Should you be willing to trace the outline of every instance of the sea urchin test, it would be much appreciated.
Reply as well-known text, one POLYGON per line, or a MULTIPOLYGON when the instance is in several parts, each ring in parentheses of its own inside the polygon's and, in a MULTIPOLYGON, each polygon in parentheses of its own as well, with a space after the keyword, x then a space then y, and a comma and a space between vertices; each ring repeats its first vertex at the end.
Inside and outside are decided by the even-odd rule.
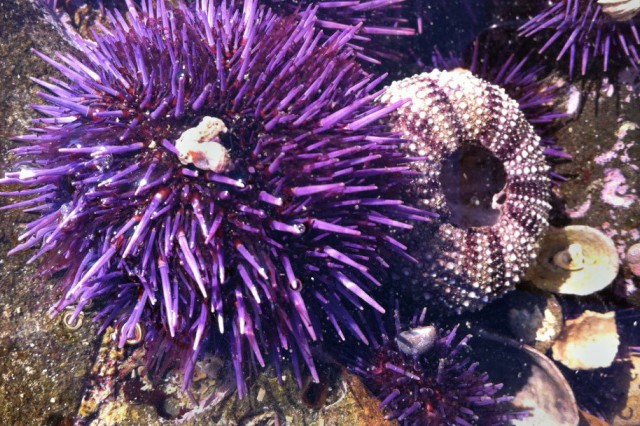
POLYGON ((503 89, 475 77, 467 70, 458 69, 448 72, 436 70, 392 83, 381 99, 383 103, 392 104, 408 97, 413 101, 393 113, 394 129, 411 142, 405 147, 411 156, 423 158, 411 166, 421 173, 413 182, 411 193, 406 196, 418 207, 437 213, 440 217, 431 223, 420 224, 404 241, 410 253, 420 261, 418 267, 408 266, 404 271, 411 288, 442 301, 448 306, 458 310, 475 309, 513 288, 536 254, 536 242, 548 225, 550 186, 548 170, 538 136, 518 108, 518 104, 506 95, 503 89))

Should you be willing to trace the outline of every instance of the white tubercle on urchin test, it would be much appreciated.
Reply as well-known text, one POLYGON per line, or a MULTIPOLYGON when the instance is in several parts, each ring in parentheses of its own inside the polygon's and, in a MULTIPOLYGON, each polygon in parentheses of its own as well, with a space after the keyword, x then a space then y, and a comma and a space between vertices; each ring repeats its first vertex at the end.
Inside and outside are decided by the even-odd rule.
POLYGON ((603 12, 610 16, 612 18, 618 21, 627 21, 635 17, 640 11, 640 0, 598 0, 597 2, 602 8, 603 12))
POLYGON ((228 132, 228 130, 224 122, 216 117, 205 116, 196 127, 190 128, 183 132, 176 142, 175 147, 179 153, 178 155, 180 162, 184 165, 194 164, 198 168, 204 170, 209 170, 218 173, 224 172, 229 170, 231 166, 231 160, 228 151, 220 142, 220 134, 228 132))

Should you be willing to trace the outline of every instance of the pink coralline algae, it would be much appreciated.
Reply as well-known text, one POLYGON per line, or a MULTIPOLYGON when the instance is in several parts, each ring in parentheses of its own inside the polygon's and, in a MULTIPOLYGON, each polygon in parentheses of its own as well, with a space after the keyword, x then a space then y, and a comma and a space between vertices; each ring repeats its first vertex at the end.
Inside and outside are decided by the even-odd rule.
POLYGON ((407 282, 407 287, 432 298, 439 299, 455 310, 476 309, 513 288, 535 256, 537 239, 547 227, 550 193, 549 167, 546 163, 539 137, 518 108, 518 104, 507 96, 503 90, 472 75, 469 71, 458 69, 448 72, 434 71, 392 83, 381 100, 391 106, 401 99, 410 98, 412 103, 403 106, 393 113, 394 128, 409 140, 408 153, 422 159, 411 166, 421 173, 413 182, 410 197, 416 207, 437 213, 439 217, 431 223, 422 223, 411 233, 404 236, 403 241, 420 263, 417 267, 408 266, 399 280, 407 282))
POLYGON ((612 206, 616 207, 629 208, 637 201, 637 196, 633 194, 634 190, 630 188, 626 183, 626 179, 620 170, 615 168, 605 169, 605 179, 601 195, 601 200, 612 206))
POLYGON ((145 324, 148 361, 156 372, 177 364, 184 370, 184 386, 189 387, 194 365, 203 349, 220 352, 233 361, 240 395, 246 394, 246 362, 250 359, 263 366, 270 357, 280 372, 282 359, 290 359, 299 382, 303 362, 317 380, 310 344, 325 333, 352 334, 367 342, 354 312, 367 308, 385 311, 371 296, 392 255, 406 256, 393 231, 411 228, 413 220, 427 220, 423 211, 404 205, 395 195, 413 172, 399 146, 404 142, 378 121, 406 102, 402 100, 381 108, 376 102, 382 78, 364 72, 346 45, 354 39, 355 27, 325 37, 317 30, 314 9, 283 18, 249 0, 239 9, 232 3, 205 0, 175 8, 161 0, 144 2, 140 10, 130 2, 128 17, 109 11, 110 23, 91 41, 77 37, 78 52, 41 58, 59 71, 63 79, 33 80, 44 88, 42 104, 33 107, 45 117, 34 119, 30 133, 16 138, 14 167, 0 183, 17 185, 15 190, 1 195, 25 197, 4 208, 20 208, 37 215, 25 228, 14 251, 37 249, 31 261, 45 256, 44 274, 60 273, 61 298, 53 314, 73 306, 76 317, 89 302, 96 300, 101 327, 118 325, 120 346, 135 333, 137 323, 145 324))

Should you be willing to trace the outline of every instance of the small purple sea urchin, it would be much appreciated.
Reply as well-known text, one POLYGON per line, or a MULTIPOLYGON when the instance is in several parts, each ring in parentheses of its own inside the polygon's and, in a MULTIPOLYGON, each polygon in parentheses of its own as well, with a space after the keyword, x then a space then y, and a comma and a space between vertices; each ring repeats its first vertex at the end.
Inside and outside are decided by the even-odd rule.
POLYGON ((528 37, 547 31, 552 35, 539 50, 542 54, 559 39, 564 42, 557 56, 558 61, 568 54, 570 75, 572 75, 577 64, 582 74, 586 74, 589 63, 596 57, 601 57, 604 71, 608 71, 610 58, 626 58, 631 65, 636 68, 640 65, 640 35, 636 25, 640 6, 636 0, 554 0, 550 6, 524 24, 520 29, 521 34, 528 37))
POLYGON ((423 326, 424 312, 421 317, 415 317, 410 330, 401 331, 398 322, 395 340, 385 337, 381 345, 375 349, 371 359, 357 357, 350 368, 364 379, 364 383, 381 401, 380 408, 385 410, 387 419, 396 419, 403 425, 426 426, 459 425, 463 426, 508 424, 510 420, 526 417, 528 412, 518 410, 509 404, 513 397, 499 395, 503 385, 491 383, 488 374, 478 371, 478 363, 470 361, 467 344, 472 335, 457 339, 457 327, 447 332, 441 332, 432 326, 423 326))
POLYGON ((438 213, 440 217, 429 224, 419 225, 404 241, 419 261, 418 267, 407 268, 408 287, 442 300, 449 306, 458 310, 476 309, 514 287, 535 255, 537 239, 547 227, 550 191, 548 171, 539 138, 514 101, 500 88, 473 76, 469 71, 458 69, 449 72, 435 71, 392 83, 381 99, 384 104, 393 105, 400 99, 410 97, 413 102, 393 112, 393 126, 410 142, 407 146, 410 154, 426 158, 412 165, 422 174, 413 181, 412 199, 417 206, 438 213))
POLYGON ((202 0, 192 7, 173 8, 159 0, 154 8, 151 1, 138 10, 130 2, 127 19, 118 12, 109 12, 111 24, 91 41, 77 38, 78 56, 59 53, 56 60, 37 53, 60 72, 64 79, 34 80, 48 91, 40 95, 47 103, 33 107, 47 117, 35 119, 31 133, 14 138, 23 145, 13 150, 18 159, 1 184, 17 184, 17 189, 2 195, 31 197, 3 208, 23 208, 40 216, 27 225, 14 252, 39 246, 31 261, 46 255, 43 273, 60 272, 62 298, 52 311, 57 312, 75 304, 75 316, 93 299, 100 301, 97 318, 104 326, 120 324, 120 345, 134 334, 137 323, 145 324, 151 364, 162 367, 180 361, 188 387, 195 362, 203 346, 232 354, 240 395, 246 393, 243 365, 248 356, 262 365, 267 354, 278 364, 289 353, 299 376, 298 359, 304 361, 316 378, 309 342, 320 339, 323 325, 365 337, 348 307, 383 309, 368 293, 378 282, 374 275, 387 267, 386 254, 404 252, 391 230, 411 228, 406 219, 426 219, 423 213, 390 196, 409 176, 408 161, 397 147, 403 142, 377 121, 406 101, 382 107, 373 101, 382 93, 374 90, 384 77, 374 78, 363 71, 345 45, 352 40, 355 29, 339 31, 325 39, 315 29, 314 9, 284 19, 248 0, 240 10, 232 3, 202 0))

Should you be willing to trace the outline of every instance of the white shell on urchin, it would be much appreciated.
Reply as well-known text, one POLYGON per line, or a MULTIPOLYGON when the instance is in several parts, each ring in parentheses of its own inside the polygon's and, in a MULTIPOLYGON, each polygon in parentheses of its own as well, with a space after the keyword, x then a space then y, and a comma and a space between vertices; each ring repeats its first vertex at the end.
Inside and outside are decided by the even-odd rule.
POLYGON ((178 152, 178 157, 182 165, 194 164, 198 169, 212 171, 218 173, 227 172, 231 167, 231 160, 228 151, 220 142, 220 134, 227 132, 227 128, 223 121, 214 117, 205 116, 197 126, 186 130, 180 136, 176 142, 175 147, 178 152))
POLYGON ((640 0, 598 0, 597 2, 602 8, 603 12, 610 16, 612 18, 618 21, 626 21, 635 17, 640 11, 640 0))
POLYGON ((447 307, 459 310, 476 309, 514 287, 535 256, 538 239, 548 225, 550 190, 549 170, 537 135, 520 111, 517 103, 500 88, 476 77, 466 70, 458 69, 449 72, 437 70, 395 82, 388 87, 380 100, 387 105, 406 98, 412 101, 398 109, 391 118, 393 130, 400 132, 410 141, 406 146, 407 154, 426 158, 411 165, 421 173, 414 181, 412 191, 407 197, 417 207, 437 213, 439 217, 431 223, 416 225, 403 241, 419 264, 406 272, 411 287, 443 301, 447 307))
POLYGON ((399 333, 396 338, 396 343, 400 351, 407 355, 416 357, 424 354, 432 348, 438 338, 438 330, 433 326, 420 326, 399 333))

